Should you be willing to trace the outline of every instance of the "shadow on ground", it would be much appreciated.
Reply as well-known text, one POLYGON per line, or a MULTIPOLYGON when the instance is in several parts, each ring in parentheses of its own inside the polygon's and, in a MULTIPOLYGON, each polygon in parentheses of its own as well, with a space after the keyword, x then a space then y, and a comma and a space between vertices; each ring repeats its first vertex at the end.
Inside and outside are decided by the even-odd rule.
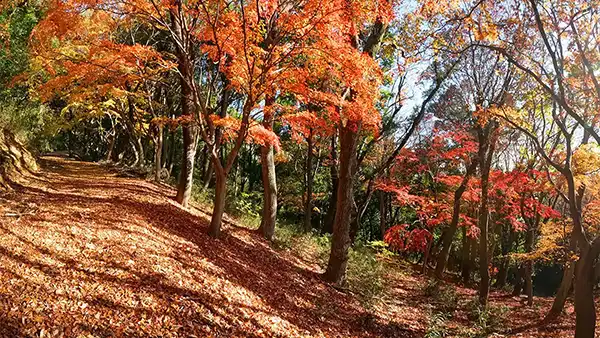
POLYGON ((173 202, 174 191, 140 180, 117 177, 98 165, 47 156, 41 162, 43 170, 37 178, 21 184, 13 184, 15 190, 2 196, 4 211, 34 210, 20 217, 0 218, 0 336, 75 336, 92 333, 96 336, 164 337, 177 336, 330 336, 415 337, 418 333, 369 315, 355 299, 321 282, 316 271, 284 252, 275 251, 251 231, 230 225, 222 238, 216 241, 206 235, 208 220, 206 214, 182 209, 173 202))

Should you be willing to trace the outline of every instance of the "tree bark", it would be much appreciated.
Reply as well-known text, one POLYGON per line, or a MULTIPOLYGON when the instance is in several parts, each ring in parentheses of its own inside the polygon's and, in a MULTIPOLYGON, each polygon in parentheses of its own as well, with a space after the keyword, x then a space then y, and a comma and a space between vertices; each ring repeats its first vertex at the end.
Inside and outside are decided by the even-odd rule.
POLYGON ((112 160, 113 152, 117 137, 117 130, 115 125, 114 122, 111 116, 112 129, 110 135, 110 140, 109 142, 107 154, 106 153, 105 160, 106 162, 110 162, 112 160))
POLYGON ((452 219, 450 225, 443 233, 441 241, 442 241, 442 248, 437 260, 435 275, 437 278, 441 278, 446 265, 453 240, 457 229, 460 216, 460 208, 462 196, 466 189, 469 180, 476 168, 478 161, 474 158, 471 162, 460 185, 455 192, 454 196, 453 211, 452 219))
POLYGON ((163 138, 163 126, 159 124, 157 135, 155 141, 155 157, 154 161, 155 165, 155 181, 157 182, 161 182, 162 160, 163 138))
POLYGON ((307 155, 305 171, 306 179, 306 197, 304 211, 304 231, 309 233, 312 229, 312 201, 313 179, 313 133, 311 128, 307 140, 307 155))
MULTIPOLYGON (((560 286, 554 299, 553 304, 546 318, 546 319, 550 320, 555 318, 560 315, 564 308, 567 299, 571 291, 573 284, 573 280, 575 272, 575 262, 569 262, 568 265, 563 268, 563 275, 560 286)), ((569 244, 569 253, 575 253, 577 246, 577 241, 575 233, 576 232, 572 232, 569 244)))
MULTIPOLYGON (((532 260, 528 259, 528 260, 524 262, 524 268, 525 278, 524 276, 525 284, 525 293, 528 297, 527 304, 529 306, 533 305, 533 286, 532 282, 533 264, 532 260)), ((525 247, 526 252, 529 253, 533 250, 533 245, 535 233, 535 228, 530 226, 526 234, 525 247)))
POLYGON ((138 150, 139 156, 139 162, 137 163, 137 167, 140 168, 144 167, 145 165, 145 152, 142 140, 142 136, 141 135, 137 135, 139 136, 136 136, 136 146, 138 150))
POLYGON ((550 320, 560 315, 564 308, 567 299, 571 291, 573 283, 573 279, 575 271, 576 262, 571 262, 567 267, 566 265, 563 271, 563 275, 560 286, 554 299, 553 304, 546 318, 550 320))
POLYGON ((498 274, 496 278, 495 286, 499 288, 503 288, 506 284, 507 276, 508 278, 509 264, 509 258, 508 256, 511 251, 512 253, 512 243, 514 242, 515 232, 512 226, 508 225, 509 231, 509 235, 506 241, 502 243, 502 256, 499 269, 498 274))
POLYGON ((495 138, 494 134, 497 124, 493 121, 489 121, 485 127, 478 127, 477 131, 479 144, 478 154, 480 169, 480 175, 481 195, 479 213, 479 226, 480 234, 479 253, 480 263, 479 267, 480 275, 479 301, 482 306, 487 307, 490 283, 489 266, 488 232, 490 215, 488 201, 489 178, 495 145, 495 138))
MULTIPOLYGON (((486 307, 487 305, 489 290, 489 283, 490 275, 489 277, 488 258, 488 251, 487 238, 489 214, 488 213, 487 207, 482 207, 483 211, 480 217, 479 224, 480 222, 480 232, 479 255, 479 270, 480 274, 479 301, 482 306, 486 307)), ((482 197, 482 206, 487 203, 487 198, 483 199, 482 197)))
POLYGON ((427 273, 427 265, 429 261, 429 258, 433 249, 433 240, 428 242, 426 249, 424 253, 422 269, 422 274, 426 275, 427 273))
POLYGON ((592 254, 590 249, 582 253, 577 265, 577 272, 575 282, 575 301, 576 323, 575 338, 595 338, 596 315, 593 290, 594 288, 594 262, 596 258, 592 254))
POLYGON ((175 160, 176 140, 175 133, 176 135, 175 131, 171 131, 170 134, 170 144, 169 149, 168 166, 166 162, 164 166, 168 167, 168 173, 169 177, 171 177, 175 160))
POLYGON ((380 190, 378 194, 379 200, 379 204, 380 224, 380 228, 381 238, 383 239, 385 235, 385 233, 387 229, 387 211, 386 196, 385 192, 381 191, 380 190))
POLYGON ((489 141, 489 136, 486 140, 480 140, 480 148, 479 155, 481 166, 481 198, 479 212, 479 225, 480 233, 479 254, 480 264, 479 268, 481 281, 480 280, 479 297, 479 301, 482 306, 487 307, 487 303, 489 291, 489 277, 488 258, 488 227, 489 219, 488 200, 489 178, 491 157, 488 143, 489 141))
MULTIPOLYGON (((193 122, 182 126, 183 136, 183 155, 180 175, 177 190, 176 201, 186 208, 188 207, 190 197, 193 184, 193 178, 197 140, 197 132, 193 122)), ((194 69, 191 61, 193 58, 193 51, 187 40, 177 44, 177 51, 178 69, 180 74, 181 94, 181 102, 182 116, 191 116, 195 118, 194 92, 191 86, 194 81, 194 69)), ((171 16, 172 20, 173 30, 178 36, 185 36, 182 31, 181 23, 174 9, 172 9, 171 16)), ((177 6, 181 6, 180 2, 177 6)), ((182 9, 178 8, 179 12, 182 9)))
POLYGON ((353 175, 352 175, 359 132, 360 126, 352 125, 348 122, 348 125, 340 127, 340 167, 335 219, 333 227, 333 234, 330 255, 327 268, 323 276, 325 280, 339 285, 343 285, 345 281, 348 258, 348 252, 350 245, 350 220, 353 196, 353 175))
POLYGON ((140 157, 139 152, 134 142, 130 139, 130 143, 131 147, 134 157, 134 162, 130 165, 133 167, 137 167, 140 161, 140 157))
POLYGON ((183 126, 183 157, 177 192, 176 201, 181 204, 184 208, 188 207, 193 184, 193 178, 196 150, 197 138, 195 128, 191 126, 183 126))
MULTIPOLYGON (((263 186, 263 207, 260 227, 259 228, 259 232, 268 240, 272 240, 273 238, 276 223, 277 207, 277 190, 276 175, 274 159, 274 150, 272 145, 271 145, 261 147, 261 171, 263 186)), ((263 126, 268 130, 272 130, 274 117, 273 114, 265 114, 263 122, 263 126)), ((275 102, 266 102, 267 106, 275 102)))
POLYGON ((331 195, 330 200, 326 214, 324 222, 323 233, 333 233, 333 226, 335 218, 337 201, 338 188, 339 176, 338 167, 337 144, 337 139, 334 134, 331 139, 331 162, 330 166, 331 184, 331 195))
POLYGON ((227 177, 225 173, 221 171, 215 171, 215 193, 213 211, 211 221, 209 228, 209 235, 214 238, 218 238, 221 232, 222 220, 225 208, 227 189, 226 185, 227 177))
POLYGON ((512 296, 520 296, 523 290, 523 281, 525 273, 524 267, 520 266, 517 271, 516 276, 515 282, 512 294, 512 296))
POLYGON ((468 284, 470 277, 470 264, 471 266, 470 255, 471 240, 467 235, 466 227, 462 227, 462 236, 463 234, 462 243, 462 250, 461 271, 461 275, 464 285, 468 284))

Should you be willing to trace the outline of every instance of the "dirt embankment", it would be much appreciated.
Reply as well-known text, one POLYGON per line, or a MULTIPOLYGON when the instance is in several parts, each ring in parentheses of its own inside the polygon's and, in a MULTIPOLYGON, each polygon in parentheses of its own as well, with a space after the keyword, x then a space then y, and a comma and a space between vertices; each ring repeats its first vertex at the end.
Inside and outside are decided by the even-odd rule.
POLYGON ((38 167, 35 158, 15 136, 9 129, 0 129, 0 191, 11 189, 10 184, 12 182, 18 182, 24 177, 38 170, 38 167))

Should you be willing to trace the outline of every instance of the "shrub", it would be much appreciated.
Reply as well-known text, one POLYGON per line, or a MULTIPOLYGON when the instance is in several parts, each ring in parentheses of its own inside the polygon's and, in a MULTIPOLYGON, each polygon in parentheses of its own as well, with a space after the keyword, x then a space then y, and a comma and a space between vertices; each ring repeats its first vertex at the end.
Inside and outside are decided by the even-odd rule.
MULTIPOLYGON (((376 251, 368 245, 357 244, 355 247, 350 249, 347 275, 346 286, 350 292, 357 294, 360 301, 367 307, 372 305, 383 293, 386 289, 385 267, 385 263, 378 259, 376 251)), ((326 265, 329 257, 331 242, 331 235, 323 235, 316 232, 304 233, 300 227, 288 224, 277 227, 275 232, 274 247, 278 249, 283 249, 292 251, 296 255, 307 261, 313 262, 323 267, 326 265)))
POLYGON ((427 283, 424 290, 425 295, 434 299, 438 308, 441 312, 451 316, 456 309, 458 305, 458 295, 456 289, 453 285, 443 285, 443 283, 436 279, 430 279, 427 283))
POLYGON ((353 291, 359 294, 361 299, 366 306, 370 306, 382 295, 386 288, 385 269, 385 264, 378 259, 375 252, 369 247, 359 245, 350 251, 349 263, 348 267, 347 278, 348 287, 353 291))
POLYGON ((506 319, 506 315, 508 311, 508 307, 504 305, 499 307, 490 305, 486 308, 482 307, 479 303, 477 299, 472 299, 467 305, 468 315, 468 319, 474 322, 476 331, 474 334, 475 337, 485 337, 494 332, 501 330, 501 328, 506 319))
POLYGON ((446 314, 442 313, 437 313, 429 316, 427 331, 426 330, 425 338, 439 338, 448 336, 448 330, 446 326, 446 322, 447 318, 446 314))

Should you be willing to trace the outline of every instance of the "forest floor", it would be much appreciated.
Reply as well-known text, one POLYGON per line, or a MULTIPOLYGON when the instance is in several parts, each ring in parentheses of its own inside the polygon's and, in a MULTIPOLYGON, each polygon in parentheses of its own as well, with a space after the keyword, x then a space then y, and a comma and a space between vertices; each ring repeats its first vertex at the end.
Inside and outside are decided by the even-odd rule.
MULTIPOLYGON (((0 337, 101 337, 114 336, 143 337, 187 337, 226 336, 268 337, 281 336, 374 337, 423 337, 440 326, 446 336, 473 336, 476 325, 468 317, 468 303, 477 293, 469 288, 455 287, 459 305, 451 319, 438 319, 438 298, 427 293, 428 279, 411 270, 388 274, 393 288, 376 304, 365 308, 351 293, 338 290, 320 280, 321 267, 313 261, 298 256, 287 250, 275 249, 254 232, 227 218, 222 238, 215 240, 205 235, 210 216, 200 208, 182 209, 173 201, 174 189, 138 179, 122 177, 97 164, 80 162, 60 157, 43 157, 41 161, 42 170, 36 177, 15 185, 14 191, 0 195, 0 337)), ((574 321, 571 304, 558 322, 543 326, 541 321, 552 301, 548 298, 535 298, 534 307, 528 307, 518 298, 495 292, 490 296, 492 306, 505 308, 503 321, 496 324, 497 336, 546 337, 572 336, 574 321)))

